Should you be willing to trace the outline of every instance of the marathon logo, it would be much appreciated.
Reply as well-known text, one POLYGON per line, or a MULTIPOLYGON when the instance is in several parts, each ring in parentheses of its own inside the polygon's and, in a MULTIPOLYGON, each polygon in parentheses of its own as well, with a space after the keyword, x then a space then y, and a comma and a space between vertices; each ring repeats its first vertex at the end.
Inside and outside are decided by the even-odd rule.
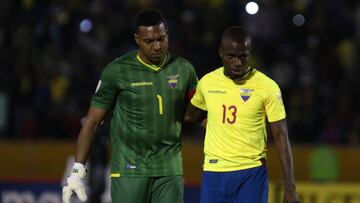
POLYGON ((139 86, 152 86, 153 84, 153 82, 148 82, 144 81, 144 82, 131 83, 131 86, 136 86, 134 87, 139 86))
POLYGON ((208 93, 211 94, 226 94, 226 91, 220 90, 209 90, 208 93))
POLYGON ((138 167, 135 165, 131 164, 127 164, 125 168, 128 169, 135 169, 138 167))

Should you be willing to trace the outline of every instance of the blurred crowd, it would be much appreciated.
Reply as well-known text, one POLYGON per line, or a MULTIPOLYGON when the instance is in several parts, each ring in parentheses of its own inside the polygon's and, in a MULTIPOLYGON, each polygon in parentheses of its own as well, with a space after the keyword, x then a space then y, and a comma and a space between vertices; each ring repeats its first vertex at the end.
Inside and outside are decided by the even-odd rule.
POLYGON ((287 121, 292 142, 297 143, 360 144, 360 60, 358 56, 360 52, 360 2, 336 0, 322 1, 300 0, 289 1, 281 0, 253 0, 259 4, 259 12, 252 16, 245 11, 245 6, 248 1, 232 0, 96 0, 1 0, 0 5, 0 139, 72 139, 76 137, 80 128, 80 119, 84 117, 102 70, 107 63, 128 51, 136 48, 133 38, 133 18, 140 9, 149 8, 158 8, 168 21, 170 40, 170 51, 188 59, 195 67, 199 77, 221 65, 217 52, 220 35, 225 27, 231 25, 240 25, 250 30, 253 35, 254 48, 251 64, 268 75, 278 83, 282 90, 288 116, 287 121))

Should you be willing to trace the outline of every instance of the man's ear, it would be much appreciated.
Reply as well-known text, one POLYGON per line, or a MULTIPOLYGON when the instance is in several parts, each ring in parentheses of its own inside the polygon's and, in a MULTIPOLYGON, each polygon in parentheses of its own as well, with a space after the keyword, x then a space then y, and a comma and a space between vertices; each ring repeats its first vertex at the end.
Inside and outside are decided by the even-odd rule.
POLYGON ((223 54, 221 46, 220 46, 218 50, 218 55, 219 53, 220 58, 223 58, 223 54))
POLYGON ((138 34, 136 33, 134 33, 134 39, 137 45, 139 45, 139 41, 138 34))

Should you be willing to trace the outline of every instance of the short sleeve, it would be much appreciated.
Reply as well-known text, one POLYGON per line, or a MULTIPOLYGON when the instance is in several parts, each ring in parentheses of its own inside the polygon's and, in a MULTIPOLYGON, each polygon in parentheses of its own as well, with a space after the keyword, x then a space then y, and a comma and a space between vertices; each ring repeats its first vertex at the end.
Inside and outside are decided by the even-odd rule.
POLYGON ((191 104, 198 108, 199 108, 205 111, 207 110, 205 99, 203 94, 202 85, 203 81, 201 80, 200 80, 196 88, 196 91, 194 95, 191 100, 191 104))
POLYGON ((285 118, 286 116, 286 114, 283 102, 280 88, 276 85, 274 85, 274 87, 270 89, 270 93, 267 99, 266 98, 265 108, 267 116, 267 118, 269 122, 273 122, 278 121, 285 118))
POLYGON ((106 109, 106 110, 112 107, 115 102, 118 91, 116 80, 117 75, 116 72, 116 66, 113 64, 108 64, 110 65, 106 66, 102 73, 94 94, 91 101, 91 106, 97 107, 99 108, 106 109))
POLYGON ((197 87, 198 80, 197 75, 193 66, 189 63, 189 65, 188 63, 190 71, 189 76, 188 91, 192 91, 193 90, 197 87))

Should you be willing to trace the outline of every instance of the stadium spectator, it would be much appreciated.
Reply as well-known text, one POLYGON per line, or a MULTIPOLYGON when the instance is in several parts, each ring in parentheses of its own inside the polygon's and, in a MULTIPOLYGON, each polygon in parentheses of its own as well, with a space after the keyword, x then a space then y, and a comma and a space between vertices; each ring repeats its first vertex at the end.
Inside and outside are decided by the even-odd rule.
MULTIPOLYGON (((333 0, 331 5, 321 1, 260 1, 258 15, 248 15, 244 8, 246 2, 236 1, 115 1, 82 0, 78 1, 20 1, 2 0, 0 6, 0 91, 7 100, 7 111, 4 120, 5 126, 1 129, 0 136, 9 139, 75 139, 80 125, 79 119, 86 113, 89 100, 103 68, 108 61, 133 49, 130 23, 132 14, 140 8, 149 6, 160 8, 168 19, 171 36, 170 49, 190 60, 197 69, 199 77, 210 71, 209 67, 216 67, 220 64, 216 51, 216 43, 224 27, 228 25, 238 25, 248 28, 256 40, 251 61, 256 63, 260 70, 272 77, 282 87, 284 100, 289 112, 288 125, 292 140, 298 143, 312 143, 325 142, 351 144, 353 132, 360 132, 354 119, 360 115, 358 104, 360 100, 360 91, 353 91, 353 87, 360 86, 358 78, 360 72, 358 55, 360 42, 360 3, 356 1, 345 1, 333 0), (346 122, 329 131, 332 116, 340 116, 342 100, 350 101, 347 111, 351 112, 346 122), (304 25, 299 27, 292 23, 295 14, 302 14, 305 20, 304 25), (338 132, 337 139, 329 139, 327 133, 338 132)), ((343 118, 332 118, 336 121, 343 118)))

